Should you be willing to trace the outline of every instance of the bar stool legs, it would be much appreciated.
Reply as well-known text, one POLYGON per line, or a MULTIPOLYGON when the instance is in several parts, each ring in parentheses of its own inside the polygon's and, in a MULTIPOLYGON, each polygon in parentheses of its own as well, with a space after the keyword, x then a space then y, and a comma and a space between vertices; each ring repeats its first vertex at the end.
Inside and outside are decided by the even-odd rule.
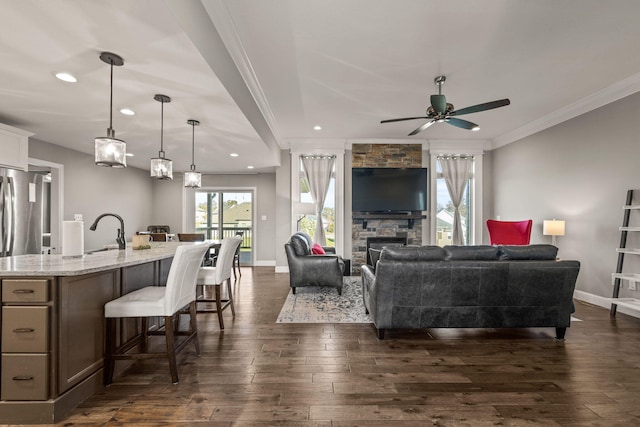
POLYGON ((104 364, 104 384, 109 386, 112 382, 115 366, 115 360, 134 359, 146 359, 164 357, 168 359, 171 377, 174 385, 179 382, 177 367, 176 354, 184 348, 189 341, 193 340, 197 357, 201 355, 200 347, 197 335, 196 312, 196 301, 189 303, 189 331, 182 331, 174 328, 175 319, 180 317, 180 312, 170 316, 164 316, 164 326, 157 331, 147 331, 147 319, 143 317, 141 330, 137 336, 118 347, 116 343, 117 318, 106 318, 106 354, 104 364), (166 352, 155 352, 150 354, 147 350, 148 335, 164 335, 166 343, 166 352), (184 340, 176 345, 175 336, 187 336, 184 340), (128 353, 139 344, 141 352, 137 353, 128 353))

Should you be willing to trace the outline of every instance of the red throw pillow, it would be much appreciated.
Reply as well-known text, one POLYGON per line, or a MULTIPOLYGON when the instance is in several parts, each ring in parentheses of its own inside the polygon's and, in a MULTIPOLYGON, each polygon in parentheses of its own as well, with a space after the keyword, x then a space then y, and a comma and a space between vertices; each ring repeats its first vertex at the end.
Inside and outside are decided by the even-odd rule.
POLYGON ((312 253, 316 255, 326 254, 323 248, 317 243, 314 243, 312 247, 312 253))

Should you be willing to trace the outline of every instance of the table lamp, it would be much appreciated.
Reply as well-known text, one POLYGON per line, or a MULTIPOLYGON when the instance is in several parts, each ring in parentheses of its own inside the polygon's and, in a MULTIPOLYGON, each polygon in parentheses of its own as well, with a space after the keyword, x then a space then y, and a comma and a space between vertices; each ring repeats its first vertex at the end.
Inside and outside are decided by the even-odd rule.
POLYGON ((552 235, 552 245, 556 246, 556 236, 565 236, 565 220, 558 220, 554 219, 552 220, 544 220, 543 225, 543 235, 552 235))

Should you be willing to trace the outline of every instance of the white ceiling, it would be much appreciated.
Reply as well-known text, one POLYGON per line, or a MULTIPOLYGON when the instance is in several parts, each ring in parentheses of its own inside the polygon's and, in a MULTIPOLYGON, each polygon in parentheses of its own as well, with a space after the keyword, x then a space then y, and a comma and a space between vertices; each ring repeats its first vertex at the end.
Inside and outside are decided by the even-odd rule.
POLYGON ((36 133, 35 138, 92 154, 94 136, 105 136, 109 118, 109 66, 98 59, 100 52, 109 51, 124 57, 125 65, 114 69, 114 127, 117 137, 128 141, 129 165, 148 170, 149 158, 157 156, 160 145, 160 104, 152 98, 159 93, 173 98, 164 108, 164 148, 176 171, 188 170, 191 160, 191 128, 185 121, 195 118, 202 123, 195 131, 197 169, 203 172, 246 172, 249 164, 257 171, 269 171, 279 164, 279 149, 298 143, 320 148, 326 144, 377 140, 430 141, 476 140, 487 148, 499 146, 640 90, 640 55, 636 54, 640 38, 640 3, 636 0, 495 0, 476 1, 456 0, 268 0, 0 0, 0 122, 36 133), (464 116, 482 127, 477 133, 440 123, 411 138, 406 135, 424 122, 417 120, 380 125, 383 119, 424 115, 430 95, 438 92, 432 80, 442 73, 448 78, 442 92, 457 108, 509 97, 511 106, 464 116), (61 82, 53 76, 58 71, 69 71, 79 79, 75 84, 61 82), (136 116, 123 116, 117 111, 124 106, 135 110, 136 116))

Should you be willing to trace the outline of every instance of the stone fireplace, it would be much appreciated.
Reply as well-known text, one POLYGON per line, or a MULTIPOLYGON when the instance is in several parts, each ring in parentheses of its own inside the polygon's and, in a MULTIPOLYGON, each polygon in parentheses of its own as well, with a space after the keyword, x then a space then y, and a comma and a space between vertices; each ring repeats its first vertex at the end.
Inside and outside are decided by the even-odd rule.
MULTIPOLYGON (((402 244, 421 245, 423 221, 419 219, 406 219, 400 218, 396 215, 381 215, 368 217, 354 214, 352 221, 352 273, 359 273, 361 265, 365 264, 368 259, 368 249, 370 244, 367 239, 386 239, 389 244, 402 244)), ((352 151, 352 167, 387 167, 392 168, 396 167, 417 168, 423 167, 422 162, 422 144, 353 144, 352 151)), ((380 248, 383 244, 373 243, 380 248)))

